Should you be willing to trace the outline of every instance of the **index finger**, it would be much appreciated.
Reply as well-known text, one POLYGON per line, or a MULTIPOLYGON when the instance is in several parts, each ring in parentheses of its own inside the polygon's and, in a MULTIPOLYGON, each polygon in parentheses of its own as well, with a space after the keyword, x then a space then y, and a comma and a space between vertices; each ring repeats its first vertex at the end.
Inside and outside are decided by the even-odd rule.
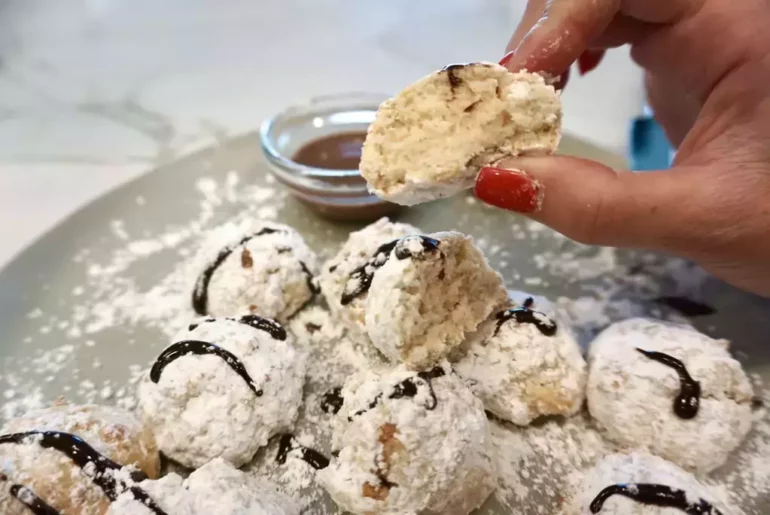
POLYGON ((516 49, 524 38, 543 16, 545 11, 546 0, 528 0, 524 13, 517 27, 506 48, 506 53, 516 49))
POLYGON ((542 16, 522 37, 521 33, 534 15, 530 10, 530 6, 535 10, 539 1, 530 2, 525 18, 509 44, 515 44, 517 38, 521 35, 521 40, 507 66, 511 70, 526 69, 530 71, 546 72, 556 77, 569 68, 597 37, 603 33, 620 9, 621 0, 546 0, 542 16))

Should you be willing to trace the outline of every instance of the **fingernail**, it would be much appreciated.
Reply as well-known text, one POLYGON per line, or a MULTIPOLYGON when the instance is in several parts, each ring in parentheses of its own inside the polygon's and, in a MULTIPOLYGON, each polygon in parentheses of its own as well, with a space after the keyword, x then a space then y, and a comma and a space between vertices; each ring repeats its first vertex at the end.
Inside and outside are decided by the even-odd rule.
POLYGON ((570 74, 570 70, 569 68, 560 75, 553 85, 557 90, 563 90, 566 86, 568 82, 570 74))
POLYGON ((538 72, 544 79, 546 83, 552 86, 557 90, 562 90, 566 85, 569 79, 570 74, 570 70, 569 68, 561 74, 557 76, 547 72, 542 71, 538 72))
POLYGON ((580 76, 584 75, 595 69, 601 61, 605 52, 602 50, 587 50, 579 56, 577 63, 580 76))
POLYGON ((499 61, 499 65, 502 66, 506 66, 509 61, 510 61, 514 54, 514 51, 510 51, 499 61))
POLYGON ((532 213, 540 210, 544 196, 544 186, 523 171, 500 168, 488 166, 481 169, 476 181, 474 193, 477 198, 488 204, 501 208, 521 213, 532 213))

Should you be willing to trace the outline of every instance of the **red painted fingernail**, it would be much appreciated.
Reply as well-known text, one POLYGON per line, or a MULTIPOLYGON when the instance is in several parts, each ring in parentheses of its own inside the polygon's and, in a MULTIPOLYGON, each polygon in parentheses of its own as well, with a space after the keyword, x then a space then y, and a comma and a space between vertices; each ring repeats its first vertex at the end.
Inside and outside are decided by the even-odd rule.
POLYGON ((568 82, 570 74, 570 70, 569 68, 564 72, 563 72, 553 84, 554 88, 558 90, 563 90, 566 86, 568 82))
POLYGON ((514 54, 514 51, 510 51, 499 61, 499 65, 502 66, 506 66, 509 61, 510 61, 514 54))
POLYGON ((474 191, 475 196, 487 204, 521 213, 532 213, 541 209, 544 194, 544 189, 543 185, 530 176, 521 171, 492 167, 483 167, 477 178, 474 191))
POLYGON ((605 53, 605 50, 587 50, 579 56, 577 63, 579 72, 582 76, 594 70, 600 63, 605 53))

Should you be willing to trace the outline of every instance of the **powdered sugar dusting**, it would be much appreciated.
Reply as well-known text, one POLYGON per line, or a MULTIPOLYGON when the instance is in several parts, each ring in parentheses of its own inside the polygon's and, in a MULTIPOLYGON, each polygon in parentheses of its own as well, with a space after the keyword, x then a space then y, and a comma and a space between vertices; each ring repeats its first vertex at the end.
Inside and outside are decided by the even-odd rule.
MULTIPOLYGON (((232 230, 256 219, 298 223, 283 208, 285 195, 268 180, 256 186, 233 171, 196 180, 193 195, 185 194, 195 214, 154 232, 138 229, 128 212, 123 220, 113 216, 104 220, 106 245, 96 239, 60 259, 78 270, 75 282, 58 291, 56 282, 47 276, 41 291, 57 293, 51 305, 27 306, 17 315, 24 320, 25 331, 2 344, 10 344, 10 355, 0 360, 0 419, 7 420, 32 409, 47 406, 57 397, 115 405, 132 410, 136 407, 136 384, 152 359, 193 316, 189 299, 199 266, 195 256, 201 243, 212 230, 232 230), (113 357, 130 357, 116 370, 113 357)), ((446 219, 407 218, 427 230, 457 229, 483 237, 475 239, 494 265, 505 270, 506 286, 556 292, 552 299, 558 317, 573 327, 582 345, 612 321, 642 315, 681 321, 687 317, 653 300, 661 295, 682 295, 698 300, 708 297, 706 273, 686 261, 642 253, 630 253, 575 244, 534 222, 506 219, 501 230, 493 229, 493 211, 470 198, 460 201, 464 210, 449 225, 446 219), (506 234, 499 242, 492 234, 506 234)), ((569 477, 579 475, 606 454, 616 451, 583 413, 566 420, 537 421, 524 429, 494 419, 491 423, 493 456, 499 473, 497 499, 487 503, 480 513, 555 513, 569 477)), ((390 368, 375 349, 351 337, 318 300, 286 323, 298 346, 308 353, 308 384, 293 433, 298 442, 329 456, 333 417, 321 408, 323 394, 357 373, 372 373, 390 368)), ((753 431, 726 466, 700 481, 749 515, 759 515, 770 491, 770 419, 765 408, 755 408, 753 431)), ((291 452, 283 466, 275 461, 278 445, 275 437, 247 467, 248 473, 271 479, 282 491, 301 501, 307 512, 321 514, 339 513, 316 480, 317 472, 291 452)), ((331 256, 343 230, 311 219, 303 235, 320 255, 331 256)), ((152 208, 159 201, 149 193, 128 199, 140 211, 152 208)), ((753 376, 755 396, 768 402, 770 395, 753 376)), ((719 336, 724 328, 709 319, 707 326, 719 336)), ((753 356, 737 354, 744 363, 753 356)))

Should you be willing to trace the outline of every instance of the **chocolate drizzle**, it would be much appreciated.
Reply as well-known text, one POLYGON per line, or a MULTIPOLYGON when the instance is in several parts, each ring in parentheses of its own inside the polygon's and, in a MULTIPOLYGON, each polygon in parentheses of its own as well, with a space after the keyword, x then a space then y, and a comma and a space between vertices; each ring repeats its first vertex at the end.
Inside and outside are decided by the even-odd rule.
POLYGON ((699 406, 701 391, 700 383, 694 380, 690 375, 683 362, 667 354, 653 351, 647 351, 642 349, 636 348, 636 350, 648 358, 663 364, 674 369, 678 375, 680 380, 680 391, 674 401, 673 408, 674 413, 679 417, 683 419, 691 419, 695 417, 699 410, 699 406))
MULTIPOLYGON (((13 444, 36 443, 43 448, 56 450, 66 456, 105 493, 112 502, 122 493, 128 490, 139 500, 157 515, 166 515, 141 488, 127 484, 118 473, 123 467, 100 453, 79 437, 72 434, 55 431, 30 431, 26 432, 0 435, 0 444, 13 444)), ((132 471, 129 478, 134 482, 140 482, 148 478, 142 471, 132 471)), ((15 485, 11 488, 18 487, 14 495, 30 507, 19 495, 27 496, 30 492, 19 485, 15 485)), ((40 509, 44 506, 53 511, 44 511, 34 512, 46 515, 57 512, 43 503, 40 509)))
POLYGON ((639 484, 618 484, 609 486, 600 492, 590 504, 591 513, 596 514, 601 511, 605 502, 613 495, 620 495, 641 503, 659 507, 666 507, 678 509, 689 515, 722 515, 720 511, 703 499, 699 499, 695 504, 689 502, 685 491, 658 484, 637 483, 639 484))
POLYGON ((342 389, 341 387, 337 387, 323 394, 321 402, 321 408, 324 412, 332 414, 337 414, 341 408, 344 402, 344 399, 341 394, 342 389))
POLYGON ((534 302, 532 298, 528 298, 524 303, 522 307, 513 308, 497 313, 497 324, 494 335, 498 334, 502 325, 508 321, 513 319, 519 324, 529 323, 535 325, 538 330, 545 336, 554 336, 557 331, 557 324, 543 313, 530 309, 534 302))
POLYGON ((216 318, 210 317, 197 322, 191 323, 188 327, 188 331, 194 331, 201 323, 211 323, 222 319, 236 322, 244 324, 258 330, 264 331, 271 335, 273 338, 281 341, 286 340, 287 336, 286 330, 277 322, 271 319, 252 314, 243 316, 239 318, 227 317, 216 318))
POLYGON ((297 442, 293 435, 289 434, 283 434, 280 438, 279 447, 276 459, 277 463, 284 464, 289 453, 293 451, 299 451, 300 458, 315 469, 320 470, 328 467, 330 460, 321 453, 313 449, 303 446, 297 442))
POLYGON ((192 304, 194 309, 197 314, 202 315, 208 314, 208 287, 211 279, 214 273, 229 256, 239 247, 243 245, 252 239, 263 235, 283 232, 283 230, 265 227, 256 233, 243 237, 237 244, 224 247, 218 254, 216 258, 206 267, 197 280, 192 297, 192 304))
POLYGON ((685 297, 677 296, 662 296, 655 299, 655 302, 665 305, 690 318, 710 315, 716 313, 716 309, 708 305, 685 297))
POLYGON ((302 261, 299 261, 300 265, 306 277, 306 282, 309 290, 314 297, 316 295, 321 292, 319 287, 316 283, 313 275, 308 268, 306 264, 302 261))
POLYGON ((353 301, 357 297, 368 291, 371 285, 375 271, 386 263, 391 252, 395 250, 394 254, 398 260, 417 257, 405 243, 410 239, 415 238, 419 238, 424 252, 434 252, 439 251, 439 241, 435 239, 425 236, 408 236, 381 245, 367 262, 353 270, 350 274, 341 298, 341 304, 346 305, 353 301), (349 289, 348 287, 353 281, 354 287, 349 289))
MULTIPOLYGON (((423 382, 427 385, 429 393, 429 398, 424 408, 429 411, 435 409, 437 402, 437 398, 433 389, 432 380, 433 379, 447 375, 442 367, 437 366, 428 371, 419 372, 413 377, 408 378, 396 384, 392 387, 392 391, 387 397, 390 399, 398 399, 407 397, 412 398, 416 396, 419 390, 418 388, 423 382), (421 382, 416 382, 415 377, 421 379, 421 382)), ((350 422, 354 417, 358 416, 374 408, 382 399, 384 393, 379 393, 369 404, 366 408, 358 411, 347 418, 350 422)))
POLYGON ((447 77, 452 93, 454 93, 456 88, 462 84, 462 79, 456 75, 456 71, 461 69, 467 66, 467 64, 451 64, 444 67, 441 71, 447 73, 447 77))
POLYGON ((49 505, 35 494, 32 490, 21 485, 15 484, 10 487, 10 493, 23 504, 35 515, 60 515, 58 511, 49 505))
POLYGON ((245 380, 248 386, 258 398, 264 393, 258 387, 240 360, 233 354, 228 351, 209 342, 194 340, 184 340, 173 344, 164 350, 157 359, 153 365, 150 372, 150 378, 154 383, 158 383, 163 369, 170 363, 183 356, 191 354, 200 355, 214 355, 219 357, 234 371, 245 380))

